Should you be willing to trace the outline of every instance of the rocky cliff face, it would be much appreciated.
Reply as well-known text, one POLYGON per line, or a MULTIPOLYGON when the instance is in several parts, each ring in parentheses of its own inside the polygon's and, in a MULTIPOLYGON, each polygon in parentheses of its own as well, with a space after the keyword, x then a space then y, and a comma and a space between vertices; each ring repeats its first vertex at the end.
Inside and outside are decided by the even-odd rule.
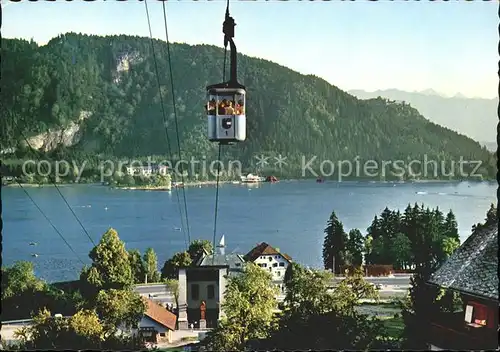
POLYGON ((72 122, 64 128, 54 130, 50 130, 46 132, 29 138, 28 141, 34 149, 46 152, 54 150, 57 146, 61 145, 67 147, 72 146, 80 142, 82 135, 82 122, 93 114, 88 111, 82 111, 77 122, 72 122))
POLYGON ((123 72, 128 72, 131 64, 136 64, 140 63, 144 60, 143 59, 138 52, 134 51, 129 53, 124 53, 117 58, 116 65, 116 72, 113 81, 116 84, 120 83, 121 79, 120 74, 123 72))

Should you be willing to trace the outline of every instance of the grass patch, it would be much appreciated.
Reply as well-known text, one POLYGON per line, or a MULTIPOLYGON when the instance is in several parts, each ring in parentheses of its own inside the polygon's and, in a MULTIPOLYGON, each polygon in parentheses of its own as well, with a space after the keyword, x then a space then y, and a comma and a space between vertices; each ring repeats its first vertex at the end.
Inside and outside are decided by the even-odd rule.
POLYGON ((376 341, 372 347, 377 350, 400 350, 401 338, 403 331, 404 327, 404 323, 402 318, 399 313, 395 316, 381 317, 377 317, 378 320, 382 322, 385 332, 377 337, 376 341))
POLYGON ((186 337, 182 337, 181 340, 182 342, 197 341, 198 339, 198 337, 194 336, 184 336, 186 337))
POLYGON ((363 302, 359 305, 362 306, 375 306, 385 308, 399 308, 399 302, 397 301, 393 301, 389 302, 378 302, 380 303, 372 302, 363 302))
POLYGON ((389 336, 393 338, 399 338, 401 335, 404 329, 404 324, 403 319, 399 314, 397 317, 393 317, 384 319, 382 319, 384 325, 389 336))

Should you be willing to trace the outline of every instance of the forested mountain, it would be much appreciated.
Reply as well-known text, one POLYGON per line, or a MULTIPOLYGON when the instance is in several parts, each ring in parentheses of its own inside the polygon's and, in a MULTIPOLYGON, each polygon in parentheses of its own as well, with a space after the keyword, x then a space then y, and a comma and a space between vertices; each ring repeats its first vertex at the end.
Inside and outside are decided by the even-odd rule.
POLYGON ((415 107, 427 118, 433 122, 458 132, 474 139, 487 147, 492 148, 496 151, 496 144, 498 117, 497 111, 499 102, 498 98, 494 99, 470 98, 459 95, 452 97, 447 97, 441 96, 431 90, 420 92, 407 92, 394 89, 367 92, 362 90, 351 90, 350 93, 361 99, 370 99, 380 97, 407 102, 415 107))
MULTIPOLYGON (((151 155, 168 155, 150 38, 126 36, 92 36, 69 33, 53 39, 44 46, 18 39, 4 39, 2 43, 1 138, 1 150, 22 145, 23 134, 31 138, 50 129, 53 137, 47 134, 33 145, 44 150, 53 150, 59 141, 63 141, 67 148, 58 147, 59 155, 66 153, 109 156, 127 158, 151 155)), ((473 140, 430 122, 411 106, 380 99, 360 100, 315 76, 306 76, 274 63, 239 54, 238 59, 238 76, 241 83, 247 86, 247 141, 225 149, 225 157, 237 158, 250 168, 255 164, 255 154, 287 155, 288 165, 300 166, 303 154, 307 159, 316 155, 318 160, 353 160, 357 155, 362 160, 422 160, 425 154, 429 160, 479 160, 484 161, 480 172, 493 176, 496 162, 490 153, 473 140)), ((223 50, 214 46, 202 45, 171 44, 171 53, 175 93, 183 158, 216 156, 216 145, 206 139, 205 85, 222 82, 223 50)), ((157 59, 170 139, 175 154, 177 150, 166 43, 155 39, 154 46, 157 59)))

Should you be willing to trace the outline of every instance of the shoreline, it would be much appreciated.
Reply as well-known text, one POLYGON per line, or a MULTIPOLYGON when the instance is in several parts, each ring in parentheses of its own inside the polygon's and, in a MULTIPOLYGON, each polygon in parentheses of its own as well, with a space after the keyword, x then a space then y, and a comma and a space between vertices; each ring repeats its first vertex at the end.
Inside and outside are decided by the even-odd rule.
MULTIPOLYGON (((168 191, 176 188, 191 187, 214 186, 218 183, 214 180, 209 180, 207 181, 197 181, 179 182, 183 186, 177 186, 172 185, 171 187, 159 186, 114 186, 103 184, 98 182, 88 183, 57 183, 57 187, 66 186, 105 186, 113 189, 134 190, 145 190, 168 191)), ((324 179, 322 183, 354 183, 377 184, 409 184, 414 183, 418 184, 431 183, 459 183, 463 182, 482 183, 484 182, 489 183, 495 182, 495 180, 466 180, 450 180, 434 179, 412 180, 396 181, 364 180, 348 179, 340 181, 328 179, 324 179)), ((237 180, 225 180, 223 181, 219 181, 219 185, 223 184, 254 185, 273 183, 273 182, 264 181, 256 182, 244 182, 237 180)), ((32 188, 53 187, 53 183, 36 184, 38 183, 21 183, 22 187, 32 188)), ((297 178, 287 179, 283 178, 274 183, 287 182, 313 181, 317 179, 313 178, 297 178)), ((18 183, 11 183, 3 184, 2 187, 20 187, 18 183)))
POLYGON ((172 187, 155 187, 137 186, 138 187, 132 186, 108 186, 112 189, 125 190, 139 190, 158 191, 171 191, 172 187))
MULTIPOLYGON (((187 187, 194 187, 199 186, 199 187, 211 185, 215 185, 218 183, 215 181, 194 181, 196 182, 191 182, 179 183, 182 185, 178 186, 172 185, 171 187, 161 186, 109 186, 113 189, 130 190, 140 190, 161 191, 170 191, 176 189, 187 187)), ((219 184, 230 184, 236 181, 219 181, 219 184)))

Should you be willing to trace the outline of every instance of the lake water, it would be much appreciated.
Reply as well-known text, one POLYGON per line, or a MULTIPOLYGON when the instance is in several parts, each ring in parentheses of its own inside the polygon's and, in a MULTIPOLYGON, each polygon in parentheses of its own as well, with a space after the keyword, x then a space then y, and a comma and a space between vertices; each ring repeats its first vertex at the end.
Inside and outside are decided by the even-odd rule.
MULTIPOLYGON (((252 186, 227 184, 221 185, 219 196, 219 210, 216 241, 225 233, 226 252, 246 253, 258 243, 264 241, 291 255, 294 260, 313 267, 320 267, 324 229, 333 209, 347 230, 358 228, 364 233, 375 215, 380 214, 385 207, 403 210, 410 203, 423 203, 430 207, 439 207, 444 212, 452 209, 456 215, 462 241, 469 236, 472 224, 483 221, 490 204, 496 202, 497 183, 478 182, 430 183, 384 183, 332 182, 320 183, 302 180, 252 186)), ((186 249, 179 212, 176 191, 167 192, 119 190, 97 185, 59 186, 59 188, 93 239, 97 243, 104 232, 110 227, 115 228, 128 249, 136 248, 142 252, 150 246, 156 251, 160 267, 175 252, 186 249)), ((3 213, 3 264, 8 265, 17 260, 34 261, 37 275, 49 281, 75 280, 82 265, 20 188, 2 187, 3 213), (37 242, 37 246, 30 246, 29 242, 37 242), (38 257, 31 257, 34 252, 38 257)), ((40 188, 25 188, 75 250, 83 262, 90 263, 88 254, 93 246, 53 185, 40 188)), ((200 188, 185 188, 192 239, 212 239, 214 218, 215 186, 207 186, 200 188)), ((178 190, 182 209, 184 209, 182 190, 178 190)))

